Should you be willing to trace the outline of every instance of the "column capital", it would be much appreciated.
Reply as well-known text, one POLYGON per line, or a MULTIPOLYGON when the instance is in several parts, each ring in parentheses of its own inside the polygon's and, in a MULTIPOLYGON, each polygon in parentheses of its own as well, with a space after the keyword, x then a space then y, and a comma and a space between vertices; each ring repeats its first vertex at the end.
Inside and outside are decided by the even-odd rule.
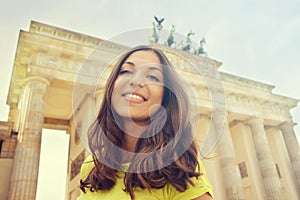
POLYGON ((298 124, 292 121, 287 121, 282 123, 278 126, 280 129, 292 128, 296 125, 298 124))
POLYGON ((253 126, 259 124, 263 124, 264 122, 264 118, 261 116, 253 116, 249 118, 245 121, 245 123, 250 125, 253 126))
POLYGON ((27 77, 24 82, 25 86, 26 85, 32 82, 41 82, 46 84, 47 87, 48 85, 49 87, 50 83, 49 79, 43 77, 31 76, 29 77, 27 77))
POLYGON ((228 124, 228 120, 227 119, 228 113, 226 111, 216 110, 211 112, 211 120, 214 121, 217 130, 222 130, 224 125, 224 124, 228 124))
POLYGON ((206 119, 211 120, 211 115, 210 114, 200 113, 196 116, 198 116, 199 114, 200 118, 202 118, 206 119))
POLYGON ((211 117, 217 116, 216 117, 224 116, 226 119, 228 115, 228 112, 224 110, 220 110, 216 109, 217 110, 212 110, 211 113, 211 117))

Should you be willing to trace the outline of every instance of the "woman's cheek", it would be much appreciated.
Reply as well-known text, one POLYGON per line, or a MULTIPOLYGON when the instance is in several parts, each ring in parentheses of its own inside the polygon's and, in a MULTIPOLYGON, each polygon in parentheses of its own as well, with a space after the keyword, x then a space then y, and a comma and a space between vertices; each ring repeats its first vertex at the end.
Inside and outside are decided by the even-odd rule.
POLYGON ((114 83, 114 88, 116 88, 120 80, 120 76, 119 78, 118 76, 114 83))

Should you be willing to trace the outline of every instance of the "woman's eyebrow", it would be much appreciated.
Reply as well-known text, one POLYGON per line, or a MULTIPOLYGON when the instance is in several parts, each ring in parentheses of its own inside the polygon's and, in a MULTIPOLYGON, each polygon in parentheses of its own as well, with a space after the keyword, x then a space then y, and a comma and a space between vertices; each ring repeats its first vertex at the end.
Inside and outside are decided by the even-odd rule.
POLYGON ((128 64, 134 66, 136 65, 132 62, 128 61, 127 61, 125 62, 124 63, 124 64, 128 64))
POLYGON ((157 67, 150 67, 147 69, 152 70, 157 70, 162 73, 161 69, 157 67))

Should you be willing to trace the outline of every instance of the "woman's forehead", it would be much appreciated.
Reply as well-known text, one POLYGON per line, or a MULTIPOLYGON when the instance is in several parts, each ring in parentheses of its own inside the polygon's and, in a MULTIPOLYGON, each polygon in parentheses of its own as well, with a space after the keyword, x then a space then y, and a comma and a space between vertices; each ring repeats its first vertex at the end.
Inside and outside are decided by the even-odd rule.
POLYGON ((126 63, 130 63, 134 65, 137 65, 150 63, 157 64, 161 64, 159 57, 155 52, 148 50, 141 50, 139 51, 134 52, 123 62, 126 63))

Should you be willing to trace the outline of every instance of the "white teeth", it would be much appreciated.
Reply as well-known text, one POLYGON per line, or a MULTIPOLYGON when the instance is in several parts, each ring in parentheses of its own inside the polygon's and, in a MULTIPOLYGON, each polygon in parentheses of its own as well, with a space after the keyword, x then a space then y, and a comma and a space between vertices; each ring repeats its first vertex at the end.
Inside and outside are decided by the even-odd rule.
POLYGON ((132 99, 143 100, 144 100, 142 97, 134 94, 126 94, 127 97, 132 99))

